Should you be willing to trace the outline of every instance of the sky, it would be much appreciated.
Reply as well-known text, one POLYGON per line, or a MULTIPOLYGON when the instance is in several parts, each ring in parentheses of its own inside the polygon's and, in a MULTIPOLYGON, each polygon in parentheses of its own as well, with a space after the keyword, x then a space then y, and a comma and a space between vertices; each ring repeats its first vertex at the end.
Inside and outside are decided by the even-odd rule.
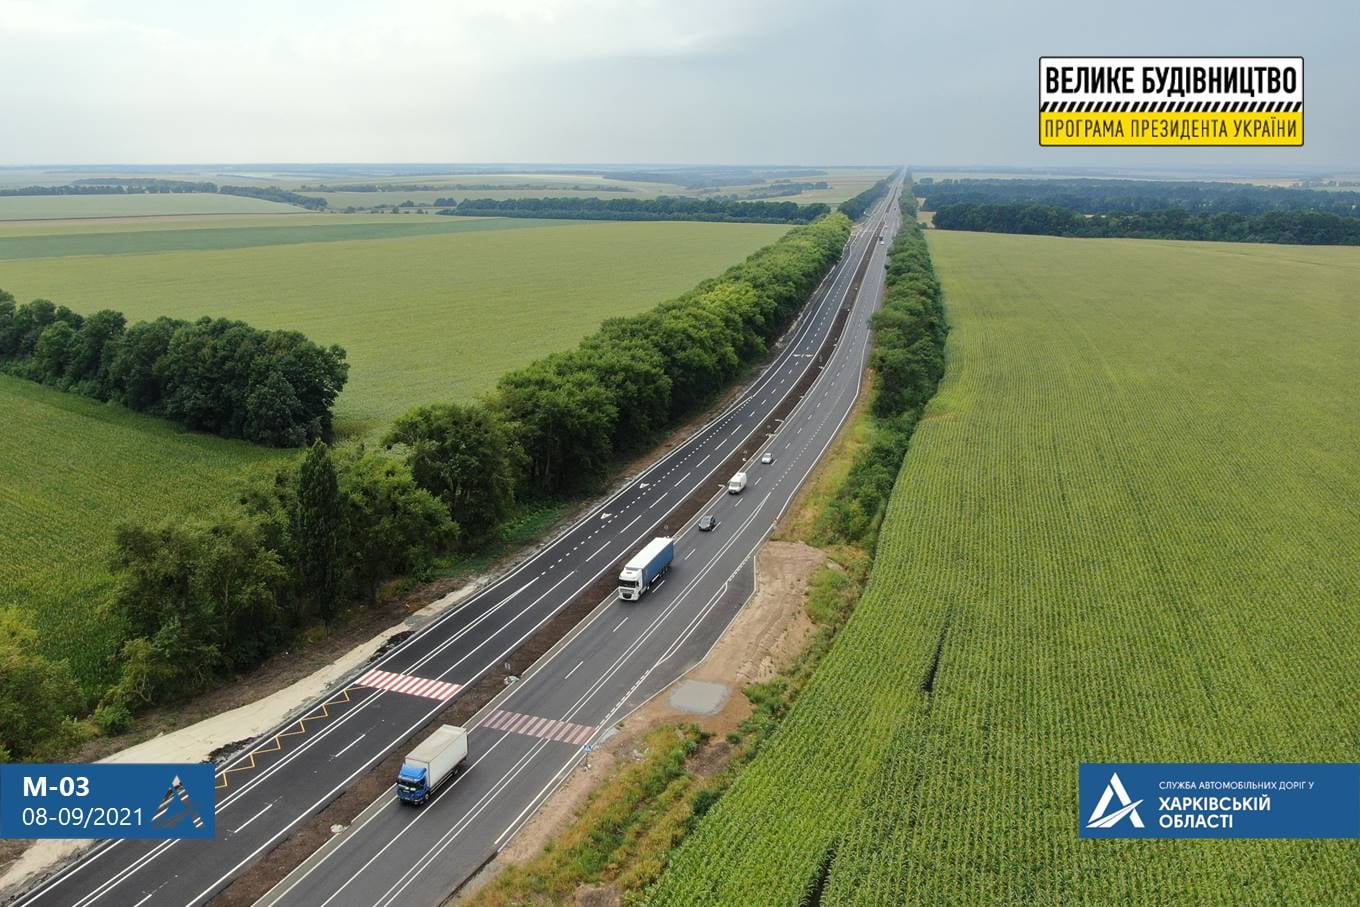
POLYGON ((823 0, 270 0, 121 0, 117 2, 0 0, 0 165, 249 162, 465 162, 994 165, 1026 167, 1203 166, 1360 169, 1360 17, 1346 0, 1126 3, 868 0, 853 4, 823 0), (1043 55, 1303 55, 1306 59, 1306 147, 1299 149, 1041 149, 1037 143, 1037 58, 1043 55))

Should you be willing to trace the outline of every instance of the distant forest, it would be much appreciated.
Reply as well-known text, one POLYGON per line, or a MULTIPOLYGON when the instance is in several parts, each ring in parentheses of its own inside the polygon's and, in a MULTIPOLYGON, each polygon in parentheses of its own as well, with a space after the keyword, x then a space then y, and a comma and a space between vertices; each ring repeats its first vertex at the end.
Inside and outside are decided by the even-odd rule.
POLYGON ((1320 245, 1360 245, 1360 192, 1276 187, 1230 183, 1076 179, 1060 180, 1015 180, 993 179, 917 183, 916 190, 926 198, 923 207, 934 212, 933 226, 943 229, 1082 237, 1114 237, 1320 245))
POLYGON ((1030 204, 955 204, 938 209, 932 221, 937 229, 1102 238, 1116 237, 1316 245, 1360 245, 1360 219, 1320 211, 1274 210, 1259 214, 1197 212, 1174 208, 1119 214, 1085 215, 1060 206, 1030 204))
POLYGON ((95 195, 167 194, 182 193, 204 193, 232 195, 257 198, 318 210, 328 207, 325 199, 306 196, 276 187, 265 187, 218 185, 211 182, 185 181, 154 178, 88 178, 57 186, 34 185, 25 187, 0 189, 0 197, 95 195))
POLYGON ((684 220, 721 222, 806 224, 831 211, 827 204, 800 205, 795 202, 739 201, 662 196, 649 199, 623 198, 563 198, 467 199, 457 204, 453 198, 436 199, 435 206, 445 206, 437 213, 449 215, 552 218, 558 219, 643 220, 684 220))
POLYGON ((1292 188, 1220 182, 1196 182, 1095 179, 983 179, 971 180, 918 181, 913 188, 924 199, 923 210, 934 211, 957 204, 999 204, 1052 205, 1087 214, 1115 214, 1176 208, 1193 212, 1255 214, 1278 210, 1311 210, 1347 216, 1360 216, 1360 192, 1292 188))

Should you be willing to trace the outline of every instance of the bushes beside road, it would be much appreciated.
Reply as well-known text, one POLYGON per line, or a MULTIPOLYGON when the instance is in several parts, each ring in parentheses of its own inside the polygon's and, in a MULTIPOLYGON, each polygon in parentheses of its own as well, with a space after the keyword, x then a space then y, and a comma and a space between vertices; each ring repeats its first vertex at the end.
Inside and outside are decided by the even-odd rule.
POLYGON ((638 450, 711 399, 762 356, 837 259, 851 228, 849 218, 833 213, 791 232, 716 278, 639 316, 611 319, 572 351, 553 355, 503 376, 495 391, 478 404, 419 409, 402 418, 387 439, 388 446, 404 446, 408 462, 423 487, 445 500, 455 522, 491 532, 515 499, 557 496, 590 488, 602 478, 617 456, 638 450))
POLYGON ((337 346, 321 347, 296 331, 264 331, 239 321, 205 318, 192 322, 164 317, 127 326, 124 314, 106 309, 85 317, 41 298, 17 307, 12 295, 0 290, 0 371, 175 421, 191 429, 281 447, 293 447, 331 436, 333 403, 348 378, 344 350, 337 346))
POLYGON ((864 214, 871 206, 885 195, 890 185, 898 177, 900 170, 895 172, 876 183, 868 189, 843 202, 838 206, 838 210, 855 221, 864 214))
POLYGON ((819 530, 827 539, 872 544, 918 419, 944 373, 944 347, 947 331, 940 290, 922 230, 915 220, 915 200, 904 190, 901 207, 905 221, 889 252, 883 308, 873 316, 874 347, 870 362, 876 377, 871 409, 875 423, 871 442, 860 452, 825 515, 819 530))
POLYGON ((394 575, 423 573, 437 554, 455 541, 459 531, 441 500, 418 486, 404 463, 357 448, 337 456, 319 442, 300 461, 250 479, 232 508, 208 519, 171 518, 151 526, 124 525, 117 529, 113 565, 117 586, 104 610, 120 629, 119 680, 103 697, 95 718, 106 730, 119 731, 137 710, 151 704, 181 699, 256 665, 285 645, 313 620, 331 620, 347 600, 376 600, 379 583, 394 575))

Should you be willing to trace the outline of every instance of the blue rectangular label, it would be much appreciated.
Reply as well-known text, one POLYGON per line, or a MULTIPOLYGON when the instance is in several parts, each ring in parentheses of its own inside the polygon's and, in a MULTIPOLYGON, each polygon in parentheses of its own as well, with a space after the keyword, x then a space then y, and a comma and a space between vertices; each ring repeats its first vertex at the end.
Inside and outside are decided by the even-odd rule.
POLYGON ((214 766, 210 763, 170 764, 0 764, 0 838, 128 838, 151 839, 206 838, 214 837, 215 797, 214 766))
POLYGON ((1079 834, 1085 838, 1360 838, 1360 763, 1082 763, 1079 772, 1079 834))

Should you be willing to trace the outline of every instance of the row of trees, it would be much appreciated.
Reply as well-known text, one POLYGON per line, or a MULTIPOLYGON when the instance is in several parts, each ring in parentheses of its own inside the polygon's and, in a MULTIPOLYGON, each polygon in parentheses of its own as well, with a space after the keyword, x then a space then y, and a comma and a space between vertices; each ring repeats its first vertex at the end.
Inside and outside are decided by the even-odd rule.
POLYGON ((358 448, 338 456, 318 442, 299 461, 251 478, 235 505, 213 519, 175 518, 152 525, 123 525, 116 530, 114 561, 115 590, 105 609, 121 632, 118 680, 96 708, 95 718, 106 730, 118 731, 138 708, 191 695, 230 675, 251 668, 284 646, 313 620, 331 620, 346 600, 376 601, 381 582, 394 575, 421 575, 437 554, 455 543, 460 533, 441 500, 419 486, 404 462, 358 448))
POLYGON ((0 197, 72 195, 106 195, 184 193, 214 193, 219 190, 214 183, 147 178, 97 179, 81 179, 67 185, 51 186, 30 186, 0 189, 0 197))
POLYGON ((303 207, 314 210, 321 210, 326 208, 328 203, 325 198, 305 195, 275 187, 237 186, 226 185, 221 187, 217 190, 222 194, 234 195, 255 198, 303 207))
POLYGON ((128 326, 123 313, 105 309, 86 317, 44 299, 16 306, 13 295, 0 290, 0 371, 179 422, 188 428, 280 447, 298 446, 331 435, 333 403, 349 376, 344 350, 337 346, 321 347, 295 331, 264 331, 239 321, 204 317, 194 322, 165 317, 128 326))
POLYGON ((706 281, 684 295, 637 316, 610 319, 572 351, 554 354, 502 377, 493 393, 477 403, 420 407, 399 419, 385 444, 401 451, 418 483, 445 503, 470 545, 495 533, 519 500, 558 496, 586 489, 597 483, 617 456, 638 450, 714 397, 767 351, 767 345, 787 324, 839 256, 850 229, 849 219, 832 213, 807 226, 797 228, 716 279, 706 281))
POLYGON ((935 276, 924 235, 915 220, 916 206, 910 192, 903 192, 901 205, 905 222, 889 252, 883 308, 873 316, 874 348, 870 362, 876 376, 870 410, 875 420, 871 442, 861 450, 824 515, 820 530, 830 539, 863 543, 875 537, 918 419, 944 373, 944 347, 948 329, 943 308, 940 286, 935 276))
POLYGON ((1345 216, 1360 216, 1360 192, 1316 190, 1222 182, 1160 181, 1096 179, 967 179, 918 184, 917 190, 925 195, 924 209, 934 211, 960 204, 1007 204, 1052 205, 1087 214, 1105 214, 1151 212, 1174 208, 1193 212, 1214 213, 1260 214, 1275 210, 1316 211, 1345 216))
MULTIPOLYGON (((540 217, 545 218, 620 220, 686 220, 722 222, 807 224, 831 210, 826 204, 801 205, 795 202, 742 201, 662 196, 648 199, 628 198, 549 198, 467 199, 438 213, 466 216, 540 217)), ((435 205, 451 204, 454 199, 436 199, 435 205)))
POLYGON ((127 178, 123 179, 93 179, 79 180, 72 184, 53 186, 32 186, 0 189, 0 197, 31 196, 110 195, 177 193, 216 193, 258 198, 317 210, 326 209, 326 199, 303 195, 273 186, 268 187, 217 185, 211 182, 198 182, 145 178, 127 178))
MULTIPOLYGON (((572 352, 555 355, 505 376, 491 395, 476 403, 417 407, 395 423, 383 444, 397 455, 358 448, 337 455, 318 442, 292 463, 252 475, 231 507, 213 517, 176 517, 152 524, 119 526, 113 555, 114 593, 102 607, 120 634, 116 679, 93 712, 97 725, 116 733, 143 707, 186 697, 263 661, 317 621, 330 621, 348 601, 377 601, 382 583, 395 576, 421 577, 442 552, 485 545, 524 498, 579 490, 602 477, 613 457, 637 449, 711 398, 766 350, 766 344, 784 328, 840 254, 851 225, 844 216, 831 214, 790 233, 717 277, 639 317, 612 319, 572 352)), ((0 672, 0 698, 11 688, 26 690, 8 714, 0 707, 0 758, 59 752, 71 718, 85 708, 64 664, 33 657, 0 672)), ((6 634, 15 641, 10 648, 31 650, 24 626, 0 613, 0 658, 7 658, 6 634)), ((62 324, 78 317, 63 311, 62 324)))
POLYGON ((837 208, 853 220, 859 219, 876 202, 886 194, 890 185, 899 176, 897 171, 867 189, 840 204, 837 208))
POLYGON ((933 224, 942 229, 1081 237, 1112 237, 1323 245, 1360 245, 1360 217, 1350 217, 1319 211, 1273 210, 1261 214, 1197 213, 1178 208, 1143 211, 1127 214, 1085 215, 1059 206, 1026 204, 961 204, 944 207, 935 212, 933 224))

